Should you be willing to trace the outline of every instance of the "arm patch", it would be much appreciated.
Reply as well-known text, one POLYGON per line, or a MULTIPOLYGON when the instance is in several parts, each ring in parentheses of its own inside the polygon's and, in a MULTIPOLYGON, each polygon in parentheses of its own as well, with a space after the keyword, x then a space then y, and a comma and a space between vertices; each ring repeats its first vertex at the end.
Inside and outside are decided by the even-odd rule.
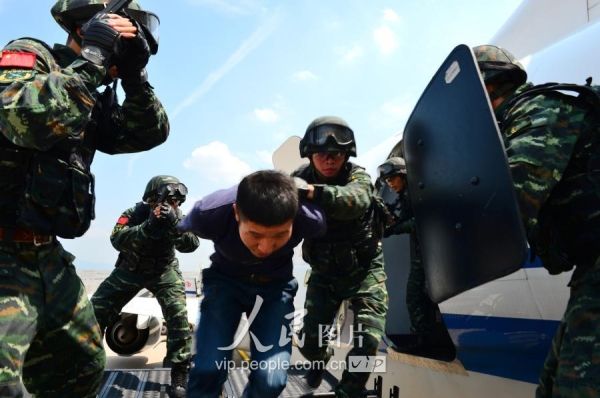
POLYGON ((0 56, 0 67, 5 68, 12 68, 33 69, 36 63, 37 56, 36 53, 15 51, 3 50, 0 56))
POLYGON ((118 219, 117 224, 123 226, 128 224, 129 222, 129 217, 123 216, 122 216, 118 219))

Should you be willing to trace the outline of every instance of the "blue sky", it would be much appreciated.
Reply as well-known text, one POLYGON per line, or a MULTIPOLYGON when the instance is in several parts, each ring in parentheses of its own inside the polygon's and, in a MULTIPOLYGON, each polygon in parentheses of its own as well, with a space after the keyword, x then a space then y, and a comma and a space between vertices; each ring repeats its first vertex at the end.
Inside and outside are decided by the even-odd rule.
MULTIPOLYGON (((488 42, 517 7, 521 0, 409 0, 401 1, 325 0, 268 1, 254 0, 142 0, 141 5, 161 16, 160 49, 148 66, 150 81, 170 116, 171 135, 165 144, 146 153, 111 156, 98 153, 92 167, 97 179, 97 217, 85 236, 76 240, 62 240, 65 247, 77 256, 76 265, 81 268, 111 268, 118 254, 109 243, 109 234, 120 213, 140 200, 147 181, 156 174, 174 174, 188 186, 190 194, 183 210, 207 193, 235 184, 244 175, 252 171, 271 167, 271 154, 288 136, 302 134, 310 121, 321 115, 332 114, 345 118, 356 133, 359 163, 372 174, 397 141, 414 105, 434 72, 455 45, 462 43, 472 46, 488 42)), ((48 13, 54 2, 34 0, 0 0, 1 43, 23 36, 35 37, 50 43, 65 43, 66 35, 48 13)), ((179 255, 182 268, 189 271, 208 266, 213 244, 202 240, 201 248, 193 254, 179 255)))

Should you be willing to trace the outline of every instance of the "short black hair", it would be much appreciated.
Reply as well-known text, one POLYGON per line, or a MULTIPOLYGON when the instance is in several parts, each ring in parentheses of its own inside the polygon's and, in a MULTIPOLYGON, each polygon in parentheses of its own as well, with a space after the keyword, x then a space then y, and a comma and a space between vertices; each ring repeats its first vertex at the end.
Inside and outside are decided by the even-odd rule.
POLYGON ((268 226, 280 225, 294 218, 298 212, 299 202, 296 185, 291 177, 281 172, 273 170, 261 170, 248 175, 242 179, 238 186, 236 201, 236 208, 241 219, 248 220, 261 225, 268 226))

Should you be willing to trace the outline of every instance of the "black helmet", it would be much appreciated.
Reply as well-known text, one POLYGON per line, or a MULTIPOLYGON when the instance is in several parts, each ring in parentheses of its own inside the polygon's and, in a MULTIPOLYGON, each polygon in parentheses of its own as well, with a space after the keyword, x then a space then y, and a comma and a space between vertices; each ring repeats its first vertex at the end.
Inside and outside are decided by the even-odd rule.
POLYGON ((168 197, 176 197, 180 203, 184 203, 188 191, 186 186, 175 177, 166 175, 159 175, 150 179, 146 186, 143 196, 143 201, 155 201, 162 197, 164 199, 168 197))
POLYGON ((492 45, 481 45, 473 48, 473 51, 483 78, 484 82, 489 83, 498 83, 511 82, 515 88, 525 83, 527 78, 527 74, 522 64, 508 51, 502 48, 492 45))
POLYGON ((299 148, 301 157, 307 157, 311 154, 317 152, 335 152, 339 151, 347 153, 350 156, 356 156, 356 145, 353 131, 343 119, 333 116, 324 116, 316 119, 311 122, 307 128, 304 136, 300 142, 299 148))
POLYGON ((384 163, 379 166, 377 170, 380 178, 384 179, 388 177, 401 174, 406 175, 407 173, 406 168, 406 164, 404 159, 400 157, 392 157, 387 159, 384 163))
MULTIPOLYGON (((73 35, 77 27, 81 26, 97 13, 105 8, 106 0, 58 0, 51 9, 51 14, 58 24, 68 33, 73 35)), ((144 11, 136 0, 133 0, 125 10, 127 15, 139 23, 149 44, 152 54, 156 53, 158 49, 158 35, 159 19, 153 12, 144 11)))

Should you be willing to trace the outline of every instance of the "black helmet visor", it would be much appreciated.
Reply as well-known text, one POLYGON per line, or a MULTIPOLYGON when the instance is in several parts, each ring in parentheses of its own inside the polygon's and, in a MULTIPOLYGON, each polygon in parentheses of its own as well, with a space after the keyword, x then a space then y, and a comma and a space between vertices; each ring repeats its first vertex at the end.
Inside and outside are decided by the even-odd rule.
POLYGON ((158 50, 159 40, 159 29, 160 21, 157 15, 152 12, 132 9, 127 9, 127 14, 141 25, 145 35, 152 54, 156 54, 158 50))
POLYGON ((391 164, 386 163, 379 166, 377 170, 379 175, 382 177, 385 177, 391 175, 394 171, 395 167, 391 164))
POLYGON ((315 146, 324 146, 330 141, 329 137, 333 138, 337 144, 342 146, 352 144, 354 140, 354 136, 352 130, 347 127, 331 124, 324 124, 316 127, 307 132, 307 137, 309 143, 315 146))
POLYGON ((379 176, 382 178, 388 177, 396 175, 406 175, 406 167, 403 163, 397 162, 392 163, 391 161, 387 161, 380 165, 377 170, 379 176))
POLYGON ((181 203, 183 203, 188 192, 187 188, 184 184, 180 183, 174 183, 165 185, 159 189, 158 196, 166 198, 173 198, 177 199, 181 203))

